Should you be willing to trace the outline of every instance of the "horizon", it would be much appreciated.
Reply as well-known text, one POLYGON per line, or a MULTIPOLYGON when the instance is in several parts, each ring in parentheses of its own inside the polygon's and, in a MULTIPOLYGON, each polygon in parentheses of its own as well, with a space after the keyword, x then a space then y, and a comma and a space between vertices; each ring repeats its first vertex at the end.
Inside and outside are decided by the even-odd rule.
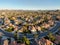
POLYGON ((60 10, 60 9, 56 8, 58 9, 24 9, 12 8, 0 8, 0 10, 60 10))
POLYGON ((18 9, 14 8, 0 8, 0 10, 60 10, 60 9, 56 8, 58 9, 20 9, 16 8, 18 9))

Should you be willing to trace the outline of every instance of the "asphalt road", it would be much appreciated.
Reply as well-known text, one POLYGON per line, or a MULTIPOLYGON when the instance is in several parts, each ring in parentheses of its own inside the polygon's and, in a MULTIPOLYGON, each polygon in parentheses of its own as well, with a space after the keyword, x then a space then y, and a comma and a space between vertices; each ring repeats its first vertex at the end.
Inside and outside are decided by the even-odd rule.
MULTIPOLYGON (((58 28, 60 27, 60 22, 56 22, 56 24, 53 28, 46 32, 42 33, 40 33, 37 39, 39 40, 40 39, 48 35, 49 33, 50 32, 54 34, 54 33, 58 32, 58 28)), ((14 37, 14 34, 10 32, 5 31, 1 28, 0 27, 0 32, 2 32, 5 36, 10 37, 14 37)), ((30 36, 31 36, 31 35, 30 34, 30 36)), ((33 37, 32 36, 32 38, 33 38, 33 37)))
POLYGON ((59 31, 58 29, 60 26, 60 22, 55 22, 56 25, 51 29, 46 32, 39 34, 38 39, 37 37, 38 40, 48 35, 50 31, 52 34, 53 34, 59 31))

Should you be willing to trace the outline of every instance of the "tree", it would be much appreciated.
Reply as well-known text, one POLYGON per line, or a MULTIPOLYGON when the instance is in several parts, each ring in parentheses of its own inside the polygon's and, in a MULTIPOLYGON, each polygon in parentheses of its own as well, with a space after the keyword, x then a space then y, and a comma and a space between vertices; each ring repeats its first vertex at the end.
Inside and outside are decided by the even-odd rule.
POLYGON ((27 39, 25 35, 23 38, 20 38, 16 41, 19 43, 25 43, 26 45, 30 45, 30 42, 28 38, 27 39))
POLYGON ((10 32, 14 31, 14 28, 12 27, 7 28, 9 29, 5 29, 5 31, 10 32))
POLYGON ((23 39, 26 45, 30 45, 30 42, 28 38, 27 39, 25 35, 23 38, 23 39))
POLYGON ((48 22, 47 15, 44 17, 44 22, 48 22))
POLYGON ((17 40, 18 36, 17 38, 17 32, 15 32, 14 35, 15 40, 17 40))
POLYGON ((49 40, 54 41, 55 41, 55 38, 52 33, 49 33, 48 38, 49 36, 49 40))
MULTIPOLYGON (((0 36, 0 42, 2 37, 3 36, 0 36)), ((1 45, 1 41, 0 44, 1 45)))
POLYGON ((37 38, 38 36, 38 34, 34 34, 34 37, 37 38))
POLYGON ((31 33, 31 31, 27 29, 27 26, 24 26, 23 28, 23 32, 24 34, 29 33, 31 33))

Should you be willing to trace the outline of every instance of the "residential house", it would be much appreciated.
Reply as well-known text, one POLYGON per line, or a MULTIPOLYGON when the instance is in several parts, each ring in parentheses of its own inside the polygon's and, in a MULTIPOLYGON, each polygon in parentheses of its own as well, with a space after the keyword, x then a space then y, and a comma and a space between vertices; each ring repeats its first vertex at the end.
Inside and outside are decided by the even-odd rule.
POLYGON ((36 29, 33 25, 31 31, 34 35, 36 33, 36 29))

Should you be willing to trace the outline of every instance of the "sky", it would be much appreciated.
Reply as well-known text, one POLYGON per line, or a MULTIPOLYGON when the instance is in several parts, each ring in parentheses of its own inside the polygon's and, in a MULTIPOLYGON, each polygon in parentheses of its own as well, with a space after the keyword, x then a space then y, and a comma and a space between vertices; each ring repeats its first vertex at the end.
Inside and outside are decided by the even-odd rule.
POLYGON ((60 0, 0 0, 0 9, 17 9, 30 10, 49 10, 60 9, 60 0))

